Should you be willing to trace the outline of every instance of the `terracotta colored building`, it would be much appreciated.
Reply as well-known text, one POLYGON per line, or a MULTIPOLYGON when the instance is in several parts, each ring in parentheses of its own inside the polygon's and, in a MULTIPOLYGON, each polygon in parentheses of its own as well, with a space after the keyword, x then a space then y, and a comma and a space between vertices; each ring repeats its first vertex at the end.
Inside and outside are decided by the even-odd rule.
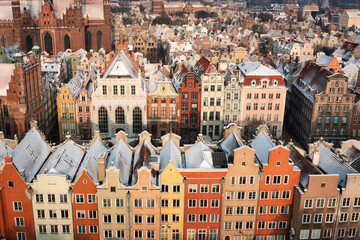
POLYGON ((282 146, 276 146, 274 145, 266 132, 259 129, 257 136, 251 143, 251 147, 255 150, 255 155, 259 162, 262 173, 262 178, 259 189, 258 212, 256 223, 253 227, 256 228, 255 233, 259 239, 281 239, 286 240, 290 229, 292 206, 294 191, 294 187, 299 185, 300 171, 289 158, 290 151, 282 146))
POLYGON ((178 124, 179 134, 185 138, 186 135, 190 138, 195 138, 196 134, 200 132, 201 96, 201 84, 197 76, 193 73, 189 72, 190 73, 185 74, 180 84, 178 89, 179 97, 179 107, 178 124))
POLYGON ((354 139, 360 139, 360 92, 355 92, 354 106, 353 107, 352 111, 352 115, 349 138, 354 139))
POLYGON ((92 134, 91 113, 91 93, 88 92, 87 89, 84 88, 79 91, 77 100, 76 98, 75 104, 77 109, 76 110, 76 115, 77 113, 76 119, 78 123, 78 128, 80 137, 84 139, 88 139, 90 138, 92 134))
MULTIPOLYGON (((217 165, 214 161, 214 159, 219 156, 205 144, 199 136, 198 142, 185 152, 186 168, 180 170, 185 186, 184 231, 184 239, 194 240, 197 239, 217 239, 220 233, 220 222, 221 210, 222 190, 225 177, 227 171, 225 163, 217 165), (205 155, 210 158, 209 162, 204 159, 205 155)), ((221 155, 224 153, 218 153, 221 155)))
POLYGON ((0 25, 0 35, 5 37, 6 46, 10 46, 19 41, 21 50, 30 51, 36 40, 42 50, 47 52, 52 55, 70 48, 74 50, 82 48, 87 50, 104 48, 107 52, 111 50, 111 24, 110 1, 108 0, 85 1, 79 0, 66 1, 58 0, 42 2, 36 0, 27 2, 16 0, 6 5, 2 6, 2 11, 0 17, 3 20, 11 20, 4 24, 0 25))
POLYGON ((1 100, 1 129, 3 129, 4 133, 7 138, 13 138, 16 133, 21 139, 30 128, 29 122, 33 119, 37 121, 40 129, 45 133, 45 123, 43 85, 41 74, 40 60, 36 57, 30 56, 30 60, 26 65, 23 61, 23 57, 20 53, 15 59, 16 63, 11 65, 6 64, 2 67, 8 76, 4 76, 3 80, 6 87, 2 90, 0 98, 1 100))
POLYGON ((31 200, 30 201, 28 190, 28 185, 21 176, 14 165, 10 156, 5 156, 5 165, 0 175, 0 238, 3 238, 11 240, 28 239, 35 239, 35 234, 31 200))

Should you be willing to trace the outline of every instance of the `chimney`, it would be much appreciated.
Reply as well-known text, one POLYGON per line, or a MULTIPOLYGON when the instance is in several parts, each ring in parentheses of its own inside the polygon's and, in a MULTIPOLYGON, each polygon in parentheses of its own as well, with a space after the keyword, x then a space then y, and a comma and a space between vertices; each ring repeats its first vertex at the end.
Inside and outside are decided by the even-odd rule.
POLYGON ((12 163, 12 157, 8 155, 6 155, 5 158, 5 163, 12 163))
POLYGON ((105 157, 105 153, 103 152, 99 155, 98 160, 98 179, 100 182, 104 181, 105 177, 106 161, 105 157))
POLYGON ((320 152, 317 150, 314 151, 314 152, 312 161, 315 166, 318 166, 320 157, 320 152))

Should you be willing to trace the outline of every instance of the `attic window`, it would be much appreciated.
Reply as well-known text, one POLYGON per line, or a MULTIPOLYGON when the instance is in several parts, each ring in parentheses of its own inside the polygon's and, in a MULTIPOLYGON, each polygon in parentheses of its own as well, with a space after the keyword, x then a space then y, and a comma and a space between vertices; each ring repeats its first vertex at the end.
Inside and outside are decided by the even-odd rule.
POLYGON ((326 185, 325 181, 324 183, 323 181, 321 184, 321 187, 325 187, 326 185))
POLYGON ((254 80, 251 82, 251 86, 254 87, 256 86, 256 81, 254 80))
POLYGON ((142 192, 147 192, 147 187, 146 186, 142 186, 141 189, 142 192))
POLYGON ((33 149, 29 144, 26 148, 26 150, 29 155, 32 159, 34 162, 38 157, 38 156, 34 151, 33 149))
POLYGON ((111 187, 110 188, 110 192, 116 192, 116 188, 113 186, 111 187))
POLYGON ((278 85, 278 81, 276 80, 275 79, 273 83, 275 87, 278 85))
POLYGON ((8 181, 8 187, 10 188, 14 188, 14 182, 12 181, 8 181))
POLYGON ((244 160, 242 163, 241 161, 241 164, 244 168, 246 166, 246 162, 244 160))
POLYGON ((280 160, 279 162, 278 160, 276 163, 276 166, 280 166, 281 164, 280 160))

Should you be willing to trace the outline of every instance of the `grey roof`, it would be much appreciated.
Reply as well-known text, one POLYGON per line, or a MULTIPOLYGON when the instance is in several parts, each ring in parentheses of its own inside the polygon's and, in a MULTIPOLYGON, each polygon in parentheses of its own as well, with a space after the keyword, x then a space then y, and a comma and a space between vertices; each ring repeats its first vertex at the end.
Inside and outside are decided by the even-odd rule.
POLYGON ((227 157, 225 153, 223 152, 212 152, 212 156, 213 166, 216 168, 226 168, 227 166, 227 157))
POLYGON ((168 164, 170 160, 174 163, 175 167, 180 168, 182 168, 182 162, 181 153, 177 146, 175 144, 171 138, 162 149, 160 153, 160 169, 161 171, 165 169, 168 164))
MULTIPOLYGON (((339 184, 341 187, 345 187, 347 175, 350 174, 357 173, 357 171, 346 163, 334 153, 332 151, 322 144, 320 144, 316 150, 318 150, 320 154, 318 167, 324 172, 328 174, 339 174, 339 184)), ((313 153, 310 157, 312 159, 313 157, 313 153)))
POLYGON ((70 92, 74 97, 75 99, 78 96, 79 92, 80 91, 82 87, 86 77, 84 75, 80 70, 66 85, 70 92))
POLYGON ((268 164, 269 156, 269 150, 273 148, 275 145, 263 130, 255 139, 253 139, 250 145, 256 152, 255 153, 255 157, 262 165, 267 164, 268 164))
POLYGON ((119 179, 120 183, 126 186, 129 184, 129 179, 131 171, 132 153, 132 151, 124 141, 125 140, 121 139, 120 140, 115 146, 111 152, 108 161, 107 167, 114 167, 119 170, 119 179))
POLYGON ((13 149, 4 142, 2 141, 0 141, 0 163, 2 158, 3 159, 5 156, 6 155, 11 154, 13 151, 13 149))
POLYGON ((207 146, 201 141, 199 141, 193 146, 185 152, 186 168, 213 168, 213 164, 212 157, 211 152, 212 154, 213 150, 207 146))
POLYGON ((134 154, 134 162, 133 164, 134 168, 136 167, 139 162, 139 161, 144 160, 141 157, 141 150, 143 146, 144 146, 150 150, 150 156, 153 155, 157 155, 153 148, 152 144, 150 143, 146 140, 144 140, 142 144, 137 148, 134 154))
POLYGON ((49 145, 45 142, 41 135, 36 128, 31 128, 27 133, 20 143, 13 151, 12 156, 13 162, 16 168, 20 171, 24 170, 24 180, 28 183, 32 181, 38 172, 41 168, 51 152, 49 145))
POLYGON ((301 170, 300 175, 300 183, 304 188, 308 188, 309 175, 318 175, 323 173, 307 159, 292 145, 290 145, 287 147, 290 151, 290 157, 291 159, 297 167, 301 170))
POLYGON ((243 145, 240 140, 234 132, 231 132, 220 144, 220 146, 221 150, 225 152, 227 158, 229 157, 233 157, 234 154, 234 150, 242 146, 243 145))
POLYGON ((49 174, 62 175, 66 175, 68 180, 73 180, 77 171, 82 160, 84 155, 84 151, 81 146, 77 144, 71 140, 66 140, 63 144, 59 146, 56 150, 49 158, 45 164, 42 168, 40 174, 49 174), (44 171, 47 170, 47 172, 44 171))
POLYGON ((82 173, 82 170, 86 170, 88 174, 92 179, 95 183, 98 183, 98 159, 100 155, 104 154, 105 159, 107 158, 108 154, 107 148, 105 147, 99 139, 96 139, 87 152, 80 166, 75 179, 79 178, 82 173))

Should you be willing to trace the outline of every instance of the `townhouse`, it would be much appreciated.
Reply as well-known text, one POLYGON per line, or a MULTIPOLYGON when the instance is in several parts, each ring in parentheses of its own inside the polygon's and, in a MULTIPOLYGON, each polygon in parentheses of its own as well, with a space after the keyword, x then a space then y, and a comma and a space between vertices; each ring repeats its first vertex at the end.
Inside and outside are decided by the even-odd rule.
POLYGON ((259 190, 258 213, 256 220, 257 222, 253 225, 257 239, 288 239, 288 234, 290 229, 293 197, 294 195, 294 189, 299 183, 300 173, 300 169, 296 167, 290 157, 290 151, 282 146, 277 146, 273 143, 266 130, 259 127, 256 138, 252 141, 250 145, 255 151, 256 160, 259 162, 262 174, 259 190))
POLYGON ((244 129, 244 134, 246 135, 248 131, 253 132, 255 127, 256 127, 260 124, 264 124, 268 125, 274 138, 281 138, 284 120, 286 96, 287 89, 284 82, 284 79, 280 72, 263 65, 259 62, 249 63, 239 65, 240 71, 240 82, 242 82, 240 101, 240 124, 244 129))

